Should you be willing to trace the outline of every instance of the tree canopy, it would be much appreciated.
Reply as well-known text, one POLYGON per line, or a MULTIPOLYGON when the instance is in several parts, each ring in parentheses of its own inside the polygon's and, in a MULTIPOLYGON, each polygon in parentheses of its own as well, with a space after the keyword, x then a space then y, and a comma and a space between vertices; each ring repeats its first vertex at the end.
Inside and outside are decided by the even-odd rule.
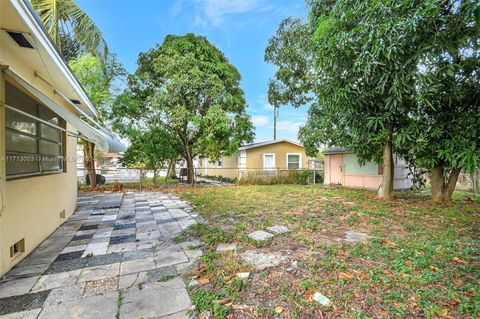
POLYGON ((116 55, 110 54, 104 64, 98 57, 88 53, 86 53, 71 59, 68 64, 85 90, 91 101, 97 108, 99 112, 99 116, 97 120, 102 121, 106 120, 110 111, 110 105, 113 99, 118 92, 114 82, 125 79, 127 72, 117 60, 116 55))
POLYGON ((134 75, 130 76, 128 88, 115 104, 113 111, 116 128, 125 131, 125 129, 143 131, 161 128, 170 132, 182 144, 182 152, 189 168, 188 181, 193 183, 193 158, 198 156, 216 159, 223 155, 232 155, 242 143, 252 141, 254 136, 252 123, 246 112, 246 104, 243 91, 240 86, 241 76, 235 67, 229 63, 224 54, 203 37, 192 34, 182 36, 168 35, 163 43, 148 51, 139 55, 138 68, 134 75))
POLYGON ((467 1, 416 1, 412 0, 392 1, 336 1, 310 0, 309 5, 309 21, 303 22, 290 18, 282 22, 267 48, 267 54, 274 52, 273 60, 279 68, 274 81, 275 95, 282 104, 297 105, 306 99, 312 99, 308 120, 298 135, 307 148, 307 153, 314 155, 321 144, 342 146, 356 153, 361 162, 374 161, 384 164, 384 181, 379 191, 379 197, 386 198, 391 196, 393 185, 392 151, 407 158, 412 164, 433 169, 435 165, 442 165, 446 168, 471 169, 478 166, 478 136, 474 127, 478 127, 478 104, 478 3, 467 1), (294 35, 304 32, 308 40, 294 35), (300 48, 306 48, 302 54, 300 48))
POLYGON ((145 132, 133 131, 128 134, 130 140, 130 144, 120 161, 124 165, 128 167, 139 168, 143 168, 149 170, 153 170, 154 174, 154 183, 156 183, 156 178, 158 170, 165 167, 166 163, 173 163, 182 156, 182 151, 181 145, 172 133, 162 129, 157 128, 145 132))

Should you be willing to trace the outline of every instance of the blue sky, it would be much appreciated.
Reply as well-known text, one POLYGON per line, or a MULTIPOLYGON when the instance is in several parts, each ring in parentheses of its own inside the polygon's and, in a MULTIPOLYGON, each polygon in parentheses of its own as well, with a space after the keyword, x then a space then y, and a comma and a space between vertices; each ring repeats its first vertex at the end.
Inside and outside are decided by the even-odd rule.
MULTIPOLYGON (((275 69, 264 62, 264 50, 268 40, 274 33, 282 19, 289 16, 301 17, 305 16, 304 0, 153 0, 146 1, 138 0, 77 0, 78 4, 90 15, 105 35, 111 51, 116 53, 128 71, 132 73, 136 70, 136 61, 139 53, 146 51, 158 43, 162 42, 166 35, 171 34, 182 35, 189 32, 205 36, 221 50, 225 53, 230 62, 237 67, 242 76, 242 86, 249 106, 247 111, 251 116, 256 129, 256 141, 270 140, 273 136, 273 111, 267 100, 267 84, 275 69)), ((297 140, 298 127, 306 121, 308 108, 304 107, 298 109, 288 106, 280 108, 277 138, 297 140)))

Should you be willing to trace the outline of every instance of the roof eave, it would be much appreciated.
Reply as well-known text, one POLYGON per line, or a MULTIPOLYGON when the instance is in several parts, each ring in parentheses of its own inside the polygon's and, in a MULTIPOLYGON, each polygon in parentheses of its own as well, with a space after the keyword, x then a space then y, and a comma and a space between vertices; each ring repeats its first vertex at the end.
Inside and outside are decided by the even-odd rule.
POLYGON ((80 97, 91 112, 93 116, 99 115, 96 109, 89 99, 83 88, 78 81, 58 50, 58 49, 48 34, 48 33, 35 10, 31 5, 28 0, 13 0, 12 3, 32 32, 37 37, 41 44, 49 54, 54 62, 59 68, 75 91, 79 94, 80 97))

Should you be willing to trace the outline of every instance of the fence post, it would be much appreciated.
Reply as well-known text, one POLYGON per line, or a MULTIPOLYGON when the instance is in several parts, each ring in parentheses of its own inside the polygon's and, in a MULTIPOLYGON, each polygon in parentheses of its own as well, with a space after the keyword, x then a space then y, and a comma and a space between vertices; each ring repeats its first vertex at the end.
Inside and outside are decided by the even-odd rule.
POLYGON ((313 174, 313 183, 315 186, 316 182, 316 164, 314 161, 313 174))

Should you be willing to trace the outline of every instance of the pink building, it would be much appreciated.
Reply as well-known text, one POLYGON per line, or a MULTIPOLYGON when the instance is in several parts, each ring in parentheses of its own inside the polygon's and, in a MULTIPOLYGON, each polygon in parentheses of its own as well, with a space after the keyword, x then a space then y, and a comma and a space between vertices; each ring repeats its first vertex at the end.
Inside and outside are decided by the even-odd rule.
MULTIPOLYGON (((356 155, 343 148, 338 147, 334 147, 323 152, 325 157, 324 168, 325 170, 324 181, 326 185, 341 185, 346 187, 372 189, 378 189, 383 179, 383 165, 372 162, 368 162, 363 165, 360 164, 356 155)), ((408 190, 412 185, 411 179, 408 175, 409 171, 408 166, 405 161, 394 154, 394 189, 399 190, 408 190)))

